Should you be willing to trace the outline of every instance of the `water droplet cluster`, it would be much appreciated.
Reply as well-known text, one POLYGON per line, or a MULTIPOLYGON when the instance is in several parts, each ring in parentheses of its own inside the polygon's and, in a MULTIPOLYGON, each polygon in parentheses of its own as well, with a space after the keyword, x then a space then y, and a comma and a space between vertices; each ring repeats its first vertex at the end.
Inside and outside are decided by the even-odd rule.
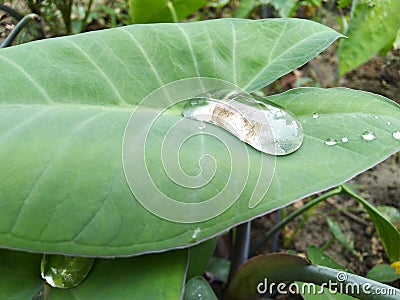
MULTIPOLYGON (((368 141, 372 141, 376 139, 377 137, 376 133, 372 130, 366 130, 360 135, 363 140, 368 141)), ((324 144, 330 146, 336 145, 340 142, 337 139, 333 138, 328 138, 324 140, 324 144)), ((400 140, 400 130, 397 130, 392 133, 392 137, 397 140, 400 140)), ((343 143, 348 143, 350 139, 346 136, 343 137, 339 140, 343 143)), ((316 112, 315 111, 312 115, 312 119, 317 119, 321 116, 316 112)), ((379 115, 375 115, 372 117, 376 120, 380 119, 379 115)), ((386 124, 387 126, 391 126, 391 122, 387 120, 386 124)))

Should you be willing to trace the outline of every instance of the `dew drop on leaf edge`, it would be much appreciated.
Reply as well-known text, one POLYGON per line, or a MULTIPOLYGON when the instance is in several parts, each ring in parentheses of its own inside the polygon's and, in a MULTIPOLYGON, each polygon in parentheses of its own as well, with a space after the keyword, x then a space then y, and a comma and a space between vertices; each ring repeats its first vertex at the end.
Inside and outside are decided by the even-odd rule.
POLYGON ((258 150, 265 153, 275 155, 287 155, 299 149, 302 144, 304 137, 304 132, 301 124, 294 115, 280 107, 274 105, 263 101, 258 101, 246 93, 235 90, 216 90, 188 100, 184 106, 183 111, 183 116, 189 118, 199 121, 211 123, 228 131, 241 140, 258 150))

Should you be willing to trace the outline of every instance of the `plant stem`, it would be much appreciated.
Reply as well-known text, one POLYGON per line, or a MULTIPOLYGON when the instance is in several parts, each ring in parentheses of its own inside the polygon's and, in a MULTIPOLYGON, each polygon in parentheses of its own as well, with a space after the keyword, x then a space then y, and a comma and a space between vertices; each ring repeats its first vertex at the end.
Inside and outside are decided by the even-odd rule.
POLYGON ((5 5, 1 4, 0 5, 0 10, 1 10, 9 14, 13 17, 19 21, 23 19, 24 16, 18 13, 18 12, 11 8, 5 5))
POLYGON ((265 242, 267 240, 275 233, 288 223, 301 214, 311 208, 315 205, 331 196, 339 194, 342 192, 342 188, 343 187, 339 186, 334 189, 325 193, 322 195, 312 200, 300 208, 289 215, 284 219, 271 228, 268 232, 266 232, 264 236, 258 240, 252 248, 251 250, 251 254, 254 255, 256 250, 262 246, 265 242))
POLYGON ((13 41, 14 41, 16 37, 23 28, 32 20, 40 20, 40 17, 36 14, 32 14, 29 14, 22 18, 22 19, 16 26, 9 35, 6 39, 0 46, 0 48, 4 48, 10 46, 13 41))
MULTIPOLYGON (((278 248, 279 233, 278 231, 274 234, 272 242, 271 251, 269 252, 276 252, 278 248)), ((282 221, 282 209, 279 209, 277 212, 276 219, 276 223, 282 221)))
POLYGON ((44 285, 43 298, 45 300, 49 300, 50 298, 51 286, 49 284, 45 283, 44 285))
POLYGON ((249 220, 248 222, 241 224, 236 227, 236 232, 232 254, 231 264, 229 276, 229 281, 233 276, 239 267, 248 260, 249 256, 249 252, 251 223, 249 220))
POLYGON ((172 1, 168 1, 167 4, 168 9, 169 9, 172 16, 173 20, 174 23, 178 23, 179 21, 176 11, 172 3, 172 1))

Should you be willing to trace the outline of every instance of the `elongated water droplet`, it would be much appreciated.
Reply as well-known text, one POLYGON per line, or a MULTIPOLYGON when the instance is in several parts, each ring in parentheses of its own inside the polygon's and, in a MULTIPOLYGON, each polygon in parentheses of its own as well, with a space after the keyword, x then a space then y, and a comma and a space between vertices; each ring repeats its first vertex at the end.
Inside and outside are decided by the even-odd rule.
POLYGON ((314 119, 318 119, 319 117, 319 115, 316 111, 314 114, 313 112, 312 118, 314 119))
POLYGON ((325 140, 324 143, 329 146, 332 146, 337 144, 338 143, 335 139, 331 138, 329 138, 325 140))
POLYGON ((246 94, 235 90, 219 90, 193 99, 189 99, 184 107, 183 112, 183 116, 200 121, 212 123, 230 132, 238 138, 256 149, 262 152, 274 155, 285 155, 293 152, 299 148, 303 142, 304 134, 303 129, 300 123, 292 114, 277 106, 258 101, 246 94))
POLYGON ((375 115, 374 118, 375 119, 379 119, 379 116, 375 115))
POLYGON ((95 258, 75 257, 60 255, 43 255, 41 263, 41 274, 42 278, 46 280, 47 283, 53 287, 62 288, 70 288, 74 287, 78 285, 84 280, 91 269, 95 258))
POLYGON ((400 130, 396 130, 398 131, 393 132, 392 137, 393 135, 393 138, 397 139, 395 140, 400 140, 400 130))
POLYGON ((344 137, 340 140, 344 143, 347 143, 349 141, 348 137, 344 137))
POLYGON ((371 141, 377 138, 376 137, 376 136, 374 132, 370 130, 366 131, 362 134, 362 137, 364 140, 371 141))

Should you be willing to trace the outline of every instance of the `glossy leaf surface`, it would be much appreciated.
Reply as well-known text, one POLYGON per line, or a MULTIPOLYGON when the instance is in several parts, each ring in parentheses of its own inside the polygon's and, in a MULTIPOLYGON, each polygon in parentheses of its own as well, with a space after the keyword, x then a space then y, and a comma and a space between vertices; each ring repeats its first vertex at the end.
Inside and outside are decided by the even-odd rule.
MULTIPOLYGON (((137 202, 128 187, 123 172, 121 152, 125 127, 132 112, 146 95, 163 85, 181 79, 200 76, 218 78, 234 83, 250 91, 263 87, 293 69, 303 64, 324 49, 341 35, 330 29, 311 21, 282 19, 257 21, 227 19, 187 24, 138 25, 36 42, 1 50, 0 97, 0 168, 8 170, 0 175, 0 245, 11 247, 68 254, 82 254, 102 256, 128 255, 184 246, 194 242, 192 237, 199 225, 172 223, 156 217, 137 202), (258 40, 258 47, 251 46, 254 40, 258 40)), ((300 197, 282 199, 279 191, 275 190, 269 201, 250 211, 245 200, 221 217, 202 224, 196 243, 229 227, 300 197)), ((160 117, 161 131, 172 122, 182 118, 181 111, 172 111, 160 117)), ((200 150, 197 141, 186 148, 187 159, 200 150)), ((248 149, 256 172, 260 153, 248 149)), ((257 179, 252 177, 250 185, 241 196, 246 199, 257 179)), ((150 108, 139 107, 140 116, 145 119, 150 108)), ((206 151, 218 150, 218 143, 211 143, 206 151)), ((162 187, 174 195, 175 185, 162 187)), ((223 153, 215 158, 222 164, 226 159, 223 153)), ((390 145, 384 155, 395 150, 390 145)), ((230 169, 221 168, 222 175, 230 169)), ((150 166, 159 172, 160 166, 150 166)), ((239 146, 241 142, 231 140, 239 146)), ((307 193, 315 191, 313 187, 307 193)))
MULTIPOLYGON (((134 197, 128 187, 123 172, 121 152, 125 126, 134 109, 145 121, 153 108, 136 105, 147 95, 164 84, 181 79, 199 76, 218 78, 234 83, 250 92, 266 85, 310 59, 340 36, 331 29, 309 21, 288 19, 254 21, 226 19, 186 24, 138 25, 37 42, 1 50, 2 71, 0 75, 0 168, 9 171, 0 174, 0 245, 38 251, 99 256, 129 255, 180 247, 200 242, 234 225, 288 204, 297 199, 343 182, 400 149, 400 143, 392 137, 392 132, 399 129, 400 108, 384 97, 346 89, 299 89, 269 98, 295 115, 302 123, 306 136, 302 147, 291 155, 277 159, 274 179, 266 196, 255 208, 249 209, 248 200, 258 180, 260 153, 247 146, 249 164, 244 160, 235 161, 235 168, 251 170, 247 183, 235 205, 216 218, 196 224, 181 224, 164 220, 147 211, 134 197), (348 136, 349 142, 327 147, 324 143, 327 138, 340 139, 348 136), (360 137, 365 130, 375 130, 377 137, 374 141, 365 141, 360 137), (157 48, 150 35, 157 36, 157 48), (252 40, 258 40, 258 47, 252 47, 252 40), (311 116, 316 112, 320 114, 317 120, 311 116)), ((229 176, 228 152, 221 151, 220 143, 194 140, 182 149, 181 167, 194 171, 199 164, 196 158, 211 152, 223 178, 229 176)), ((157 145, 170 124, 183 119, 180 109, 173 109, 159 118, 152 136, 148 140, 149 145, 157 145)), ((164 180, 159 161, 152 158, 149 167, 160 180, 160 188, 173 196, 180 197, 182 193, 168 180, 164 180)), ((218 181, 203 193, 195 192, 192 197, 212 195, 223 188, 224 182, 218 181)), ((243 143, 230 135, 225 138, 238 149, 243 143)), ((149 157, 159 158, 159 147, 150 147, 149 157)), ((241 173, 230 175, 231 180, 244 178, 241 173)))

